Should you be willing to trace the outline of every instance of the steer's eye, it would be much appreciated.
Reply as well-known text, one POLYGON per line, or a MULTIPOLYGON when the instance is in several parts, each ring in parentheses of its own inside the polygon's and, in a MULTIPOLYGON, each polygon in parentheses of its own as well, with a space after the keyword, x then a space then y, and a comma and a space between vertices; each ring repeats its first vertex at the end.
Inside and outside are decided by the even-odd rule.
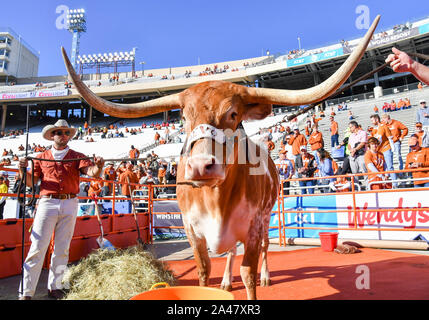
POLYGON ((231 113, 231 120, 235 121, 237 117, 238 114, 236 112, 232 112, 234 113, 231 113))

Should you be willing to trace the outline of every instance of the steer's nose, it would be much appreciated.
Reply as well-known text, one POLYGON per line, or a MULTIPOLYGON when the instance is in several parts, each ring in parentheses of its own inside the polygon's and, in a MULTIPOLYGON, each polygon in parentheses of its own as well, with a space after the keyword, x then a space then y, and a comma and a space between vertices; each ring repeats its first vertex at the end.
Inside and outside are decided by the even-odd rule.
POLYGON ((223 177, 221 166, 216 162, 216 158, 211 156, 212 157, 192 157, 187 160, 186 168, 185 177, 190 180, 201 180, 218 179, 223 177))

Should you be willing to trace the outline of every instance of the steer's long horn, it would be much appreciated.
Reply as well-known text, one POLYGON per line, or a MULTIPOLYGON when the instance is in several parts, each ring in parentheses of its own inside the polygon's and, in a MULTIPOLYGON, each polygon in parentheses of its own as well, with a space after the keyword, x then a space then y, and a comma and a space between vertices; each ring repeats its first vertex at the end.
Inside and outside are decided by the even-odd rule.
POLYGON ((174 94, 139 103, 129 104, 125 104, 113 103, 102 98, 96 95, 87 87, 76 73, 63 47, 61 47, 63 58, 69 75, 79 93, 87 103, 99 111, 116 117, 125 118, 137 118, 159 113, 181 107, 179 96, 178 94, 174 94))
POLYGON ((259 103, 285 105, 304 105, 318 102, 329 97, 332 94, 347 80, 360 61, 367 47, 380 18, 379 14, 374 21, 359 45, 355 48, 353 52, 338 70, 330 77, 322 83, 314 87, 306 89, 298 90, 268 89, 270 88, 248 88, 248 95, 247 99, 249 103, 259 103))

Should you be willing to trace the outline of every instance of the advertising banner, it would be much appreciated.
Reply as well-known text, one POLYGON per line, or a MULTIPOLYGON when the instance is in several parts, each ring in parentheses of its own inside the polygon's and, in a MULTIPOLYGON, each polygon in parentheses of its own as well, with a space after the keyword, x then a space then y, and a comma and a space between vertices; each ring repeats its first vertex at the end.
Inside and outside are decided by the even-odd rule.
POLYGON ((173 226, 176 227, 183 227, 182 216, 180 213, 180 210, 176 201, 168 200, 170 201, 155 201, 153 209, 154 213, 158 212, 162 214, 153 214, 154 236, 160 239, 180 238, 187 237, 183 228, 168 228, 173 226))
POLYGON ((365 194, 356 194, 356 216, 353 209, 353 200, 351 195, 337 195, 337 208, 341 208, 349 211, 345 213, 338 213, 338 225, 341 227, 348 227, 353 228, 355 219, 357 224, 357 231, 340 230, 340 237, 345 238, 387 240, 414 240, 418 235, 422 235, 429 240, 429 210, 421 209, 423 207, 429 207, 429 200, 427 196, 427 191, 404 191, 404 192, 365 194), (398 231, 370 231, 373 228, 383 228, 398 229, 398 231), (366 212, 365 209, 379 209, 381 208, 388 209, 381 211, 366 212), (415 229, 427 229, 428 231, 421 232, 417 231, 412 231, 415 229), (412 208, 413 210, 403 208, 412 208))
MULTIPOLYGON (((321 229, 286 229, 285 233, 286 237, 299 238, 310 237, 308 238, 318 237, 318 233, 324 231, 323 227, 332 228, 338 227, 337 216, 337 212, 327 213, 315 213, 310 211, 321 210, 334 210, 337 208, 336 203, 336 195, 328 195, 323 197, 318 196, 316 197, 285 197, 283 206, 284 218, 284 223, 286 227, 317 227, 321 229)), ((270 227, 278 227, 279 225, 277 210, 277 202, 271 216, 270 227)), ((270 229, 269 234, 269 238, 278 237, 278 229, 270 229)))
POLYGON ((424 25, 423 25, 419 27, 419 34, 421 34, 428 33, 429 31, 429 23, 424 25))
POLYGON ((70 93, 68 89, 63 89, 65 90, 41 90, 29 92, 4 93, 0 94, 0 100, 25 99, 31 98, 52 97, 66 96, 70 93))
MULTIPOLYGON (((429 207, 429 199, 426 191, 404 191, 402 192, 359 193, 354 197, 350 194, 342 194, 308 197, 293 197, 285 198, 284 211, 285 215, 284 222, 285 227, 314 227, 318 229, 285 229, 286 237, 318 238, 318 232, 329 231, 334 231, 323 229, 327 227, 340 228, 348 228, 352 230, 339 230, 339 237, 350 239, 393 240, 413 240, 420 235, 429 240, 429 210, 421 208, 429 207), (318 213, 310 212, 317 210, 332 210, 333 212, 318 213), (394 229, 387 231, 379 231, 370 229, 394 229), (414 231, 417 229, 427 229, 427 231, 414 231), (355 199, 356 205, 356 213, 353 204, 355 199), (345 210, 345 212, 335 212, 336 210, 345 210), (292 210, 298 213, 287 212, 292 210)), ((271 238, 278 237, 278 229, 273 229, 279 225, 276 203, 271 217, 269 234, 271 238)))
MULTIPOLYGON (((340 56, 344 54, 350 54, 353 50, 358 45, 359 41, 353 41, 354 44, 342 43, 342 47, 334 50, 331 50, 321 53, 298 58, 292 59, 286 61, 288 67, 292 67, 300 65, 308 64, 316 62, 334 58, 340 56)), ((417 35, 429 32, 429 23, 422 26, 409 29, 408 30, 398 31, 391 34, 382 35, 377 33, 370 42, 367 49, 369 49, 400 41, 417 35)))
POLYGON ((287 66, 290 67, 312 63, 324 60, 330 59, 343 55, 343 48, 339 48, 337 49, 328 51, 321 53, 311 55, 299 58, 291 59, 292 60, 287 60, 287 66))

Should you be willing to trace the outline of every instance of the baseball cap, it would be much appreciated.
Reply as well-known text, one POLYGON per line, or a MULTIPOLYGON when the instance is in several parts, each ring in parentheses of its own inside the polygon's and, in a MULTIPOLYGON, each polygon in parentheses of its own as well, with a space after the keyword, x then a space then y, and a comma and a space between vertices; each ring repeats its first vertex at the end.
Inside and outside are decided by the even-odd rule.
POLYGON ((424 99, 422 99, 418 102, 421 104, 422 103, 426 103, 426 100, 424 99))

